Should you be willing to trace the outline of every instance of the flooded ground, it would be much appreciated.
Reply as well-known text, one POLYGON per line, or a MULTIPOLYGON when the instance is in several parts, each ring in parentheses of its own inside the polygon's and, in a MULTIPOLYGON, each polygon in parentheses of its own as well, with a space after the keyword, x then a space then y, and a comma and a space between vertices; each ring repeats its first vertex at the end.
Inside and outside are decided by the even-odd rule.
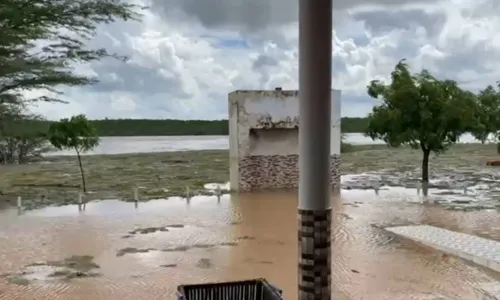
MULTIPOLYGON (((191 151, 118 155, 91 155, 82 158, 90 199, 122 199, 128 201, 133 200, 133 189, 140 186, 140 198, 144 200, 174 196, 184 196, 188 186, 192 195, 206 193, 204 185, 211 182, 223 183, 229 181, 229 152, 221 150, 191 151)), ((24 205, 29 208, 76 203, 81 181, 81 177, 75 156, 49 157, 44 162, 21 165, 0 166, 0 202, 10 202, 14 204, 18 196, 22 196, 24 205)), ((420 150, 414 150, 407 148, 394 149, 381 145, 352 146, 352 152, 341 154, 341 174, 358 174, 370 172, 379 172, 377 181, 360 179, 351 188, 372 188, 371 184, 386 183, 390 185, 403 187, 415 184, 419 177, 422 154, 420 150)), ((488 160, 498 159, 496 145, 460 144, 452 147, 445 153, 438 156, 432 155, 430 162, 430 174, 433 180, 444 180, 451 185, 463 190, 463 184, 474 185, 480 181, 488 186, 496 183, 486 181, 500 179, 500 168, 485 166, 488 160)), ((436 182, 436 186, 445 186, 436 182)))
MULTIPOLYGON (((84 211, 79 212, 77 206, 62 206, 30 211, 18 217, 15 210, 4 210, 0 216, 0 274, 9 274, 0 279, 0 299, 97 299, 174 299, 176 285, 190 283, 264 277, 284 290, 286 299, 296 299, 297 255, 297 228, 296 215, 297 199, 294 193, 263 193, 237 196, 224 195, 218 202, 216 197, 193 197, 189 202, 184 199, 156 200, 137 204, 114 201, 90 202, 84 211), (83 259, 86 270, 75 271, 75 276, 54 276, 53 272, 63 273, 62 267, 79 268, 83 259), (90 269, 93 275, 87 276, 90 269)), ((373 190, 343 190, 341 198, 334 199, 333 258, 333 278, 335 299, 420 299, 483 299, 476 291, 477 287, 486 284, 496 284, 496 275, 410 242, 396 240, 374 225, 403 224, 411 223, 432 225, 500 240, 500 219, 497 210, 463 211, 451 211, 434 204, 423 204, 415 189, 387 189, 376 195, 373 190)))

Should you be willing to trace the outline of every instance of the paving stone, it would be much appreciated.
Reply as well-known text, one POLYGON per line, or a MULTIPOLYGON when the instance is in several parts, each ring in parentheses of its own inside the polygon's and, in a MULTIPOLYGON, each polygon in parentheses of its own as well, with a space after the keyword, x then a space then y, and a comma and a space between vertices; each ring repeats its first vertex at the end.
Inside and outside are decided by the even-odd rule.
POLYGON ((500 273, 500 242, 462 233, 452 231, 428 225, 413 225, 411 226, 401 226, 385 228, 386 230, 395 234, 421 243, 428 246, 446 253, 454 255, 491 269, 500 273))
POLYGON ((496 282, 498 283, 487 283, 479 284, 476 288, 476 292, 480 295, 482 300, 496 300, 500 299, 500 283, 496 282))

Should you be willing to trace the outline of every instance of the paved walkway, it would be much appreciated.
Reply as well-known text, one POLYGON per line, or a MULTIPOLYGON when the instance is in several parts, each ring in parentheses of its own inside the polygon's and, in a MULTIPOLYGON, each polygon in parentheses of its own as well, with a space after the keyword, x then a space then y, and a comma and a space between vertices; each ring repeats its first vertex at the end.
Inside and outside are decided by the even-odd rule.
MULTIPOLYGON (((400 236, 423 244, 435 249, 461 258, 475 263, 498 272, 500 272, 500 242, 462 233, 452 231, 428 225, 414 225, 412 226, 401 226, 384 228, 388 231, 400 236)), ((478 291, 483 295, 484 299, 500 299, 500 285, 496 284, 492 285, 483 285, 478 287, 478 291)))
POLYGON ((395 234, 421 243, 433 248, 462 258, 491 269, 500 273, 500 242, 495 241, 475 236, 426 225, 416 225, 414 226, 403 226, 386 228, 386 230, 395 234))

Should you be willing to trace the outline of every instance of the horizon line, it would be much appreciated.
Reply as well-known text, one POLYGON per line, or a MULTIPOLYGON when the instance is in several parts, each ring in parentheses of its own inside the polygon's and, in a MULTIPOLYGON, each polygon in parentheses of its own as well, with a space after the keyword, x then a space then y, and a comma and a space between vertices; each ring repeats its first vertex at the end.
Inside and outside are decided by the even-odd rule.
MULTIPOLYGON (((142 121, 146 120, 151 121, 186 121, 207 122, 213 122, 228 121, 228 119, 179 119, 167 118, 163 119, 155 118, 115 118, 103 117, 105 118, 87 119, 90 121, 107 121, 112 120, 133 121, 142 121)), ((361 117, 354 117, 344 116, 346 117, 341 117, 341 119, 346 119, 344 118, 353 119, 363 119, 368 117, 369 116, 361 117)), ((40 120, 43 121, 58 121, 61 119, 43 119, 45 120, 40 120)), ((70 118, 71 116, 67 117, 70 118)))

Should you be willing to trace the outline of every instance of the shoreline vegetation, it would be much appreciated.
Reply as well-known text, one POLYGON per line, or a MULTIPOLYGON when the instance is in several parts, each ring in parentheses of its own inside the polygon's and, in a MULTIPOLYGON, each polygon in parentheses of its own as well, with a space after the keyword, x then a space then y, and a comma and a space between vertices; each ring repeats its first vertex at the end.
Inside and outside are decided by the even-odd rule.
MULTIPOLYGON (((82 157, 88 182, 88 201, 110 199, 118 199, 126 201, 133 201, 133 187, 140 187, 140 201, 178 196, 184 197, 188 186, 192 195, 211 194, 203 186, 208 183, 225 183, 229 181, 229 163, 227 150, 195 151, 106 155, 95 155, 82 157)), ((18 196, 22 197, 26 210, 54 205, 76 204, 81 178, 73 156, 58 156, 44 158, 41 162, 26 164, 0 166, 2 176, 0 180, 0 204, 15 204, 18 196)), ((356 174, 383 170, 392 174, 419 174, 421 165, 420 152, 407 147, 390 148, 385 145, 351 145, 350 152, 342 154, 341 174, 356 174)), ((431 156, 430 166, 434 173, 457 174, 461 172, 481 171, 486 169, 486 161, 498 158, 495 144, 457 144, 439 157, 431 156)))
MULTIPOLYGON (((89 120, 89 122, 96 130, 98 135, 102 137, 125 136, 172 136, 207 135, 229 135, 228 120, 182 120, 166 119, 162 120, 146 119, 103 119, 101 120, 89 120)), ((356 133, 363 132, 367 128, 368 122, 367 118, 355 118, 345 117, 341 119, 342 132, 347 133, 356 133)), ((37 120, 26 120, 25 126, 32 129, 34 131, 47 132, 51 124, 55 123, 55 121, 37 120)))

